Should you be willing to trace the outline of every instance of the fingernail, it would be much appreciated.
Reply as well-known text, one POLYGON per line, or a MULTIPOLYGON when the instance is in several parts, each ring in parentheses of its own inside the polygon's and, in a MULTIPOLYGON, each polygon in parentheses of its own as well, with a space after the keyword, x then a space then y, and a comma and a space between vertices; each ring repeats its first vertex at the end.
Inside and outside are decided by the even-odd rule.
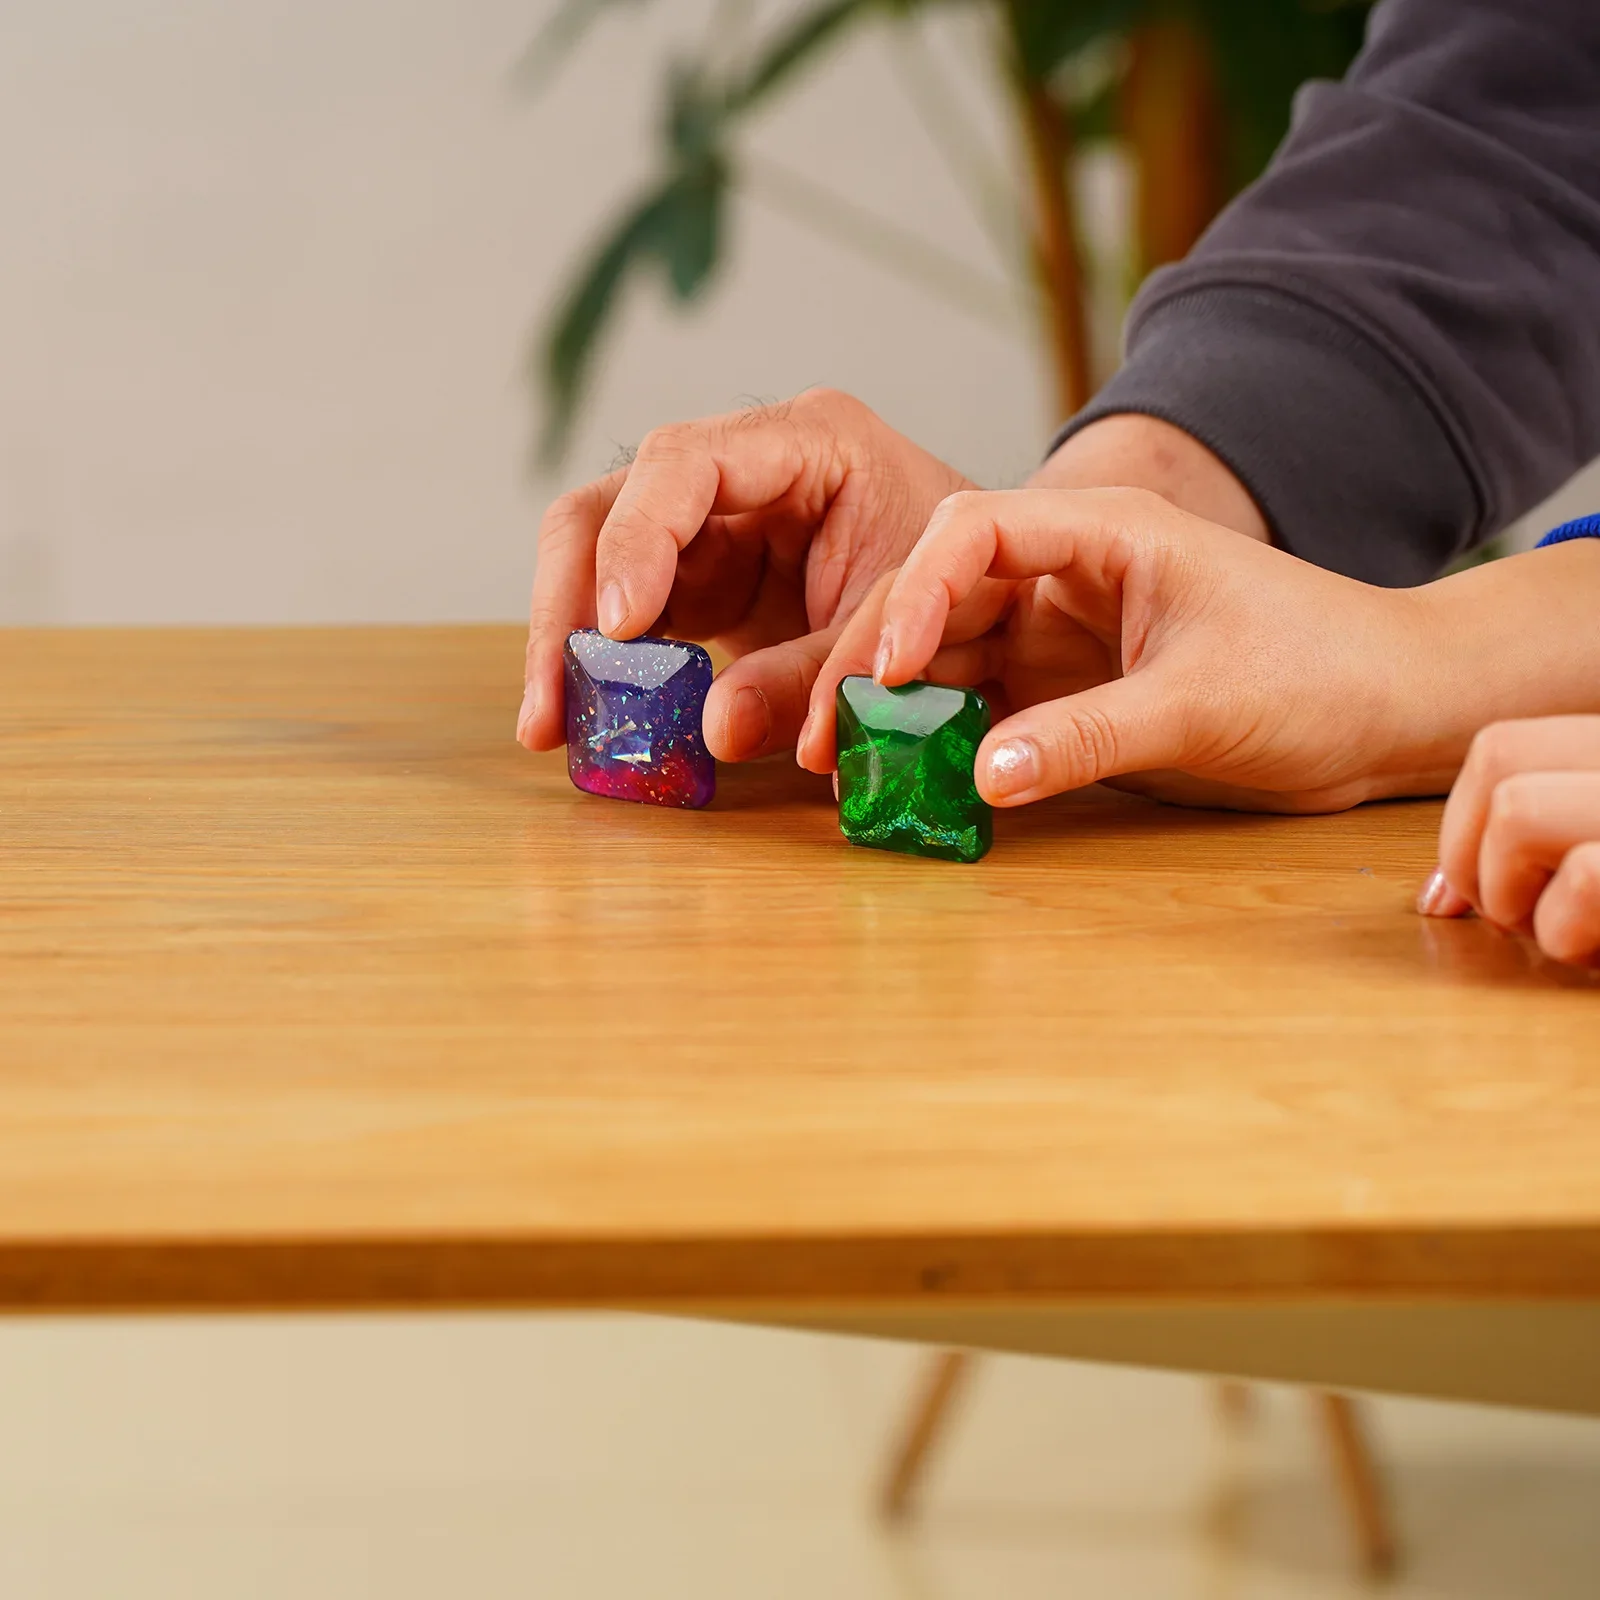
POLYGON ((796 759, 799 764, 804 765, 804 754, 815 718, 815 711, 808 711, 796 741, 796 759))
POLYGON ((1426 916, 1452 918, 1464 916, 1471 908, 1471 904, 1450 885, 1441 868, 1435 868, 1419 894, 1417 904, 1419 912, 1426 916))
POLYGON ((1425 916, 1439 916, 1450 895, 1449 885, 1441 867, 1436 867, 1426 881, 1417 898, 1417 911, 1425 916))
POLYGON ((598 620, 600 631, 612 636, 624 625, 629 609, 627 599, 620 584, 612 582, 606 585, 599 597, 598 604, 598 620))
POLYGON ((764 749, 771 733, 772 721, 771 711, 766 695, 754 685, 745 685, 736 692, 729 716, 730 743, 738 758, 760 754, 764 749))
POLYGON ((1034 747, 1026 740, 1012 740, 1001 743, 993 751, 989 759, 990 784, 992 789, 1002 795, 1018 793, 1029 789, 1038 781, 1039 765, 1034 747))
POLYGON ((540 695, 536 684, 530 683, 526 685, 518 715, 516 735, 518 742, 523 742, 528 728, 535 718, 539 708, 540 695))
POLYGON ((838 801, 840 796, 840 783, 838 770, 836 768, 832 775, 832 787, 835 800, 838 801))
POLYGON ((875 658, 873 673, 874 678, 879 684, 883 683, 893 664, 895 649, 894 640, 890 630, 886 627, 882 633, 875 658))

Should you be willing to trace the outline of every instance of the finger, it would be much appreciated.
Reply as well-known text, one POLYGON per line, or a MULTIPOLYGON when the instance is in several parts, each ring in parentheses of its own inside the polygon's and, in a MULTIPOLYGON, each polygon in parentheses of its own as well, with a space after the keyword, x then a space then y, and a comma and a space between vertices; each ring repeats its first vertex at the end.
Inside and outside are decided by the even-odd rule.
POLYGON ((1600 841, 1592 840, 1569 850, 1541 897, 1533 920, 1533 933, 1541 949, 1554 959, 1571 964, 1594 965, 1600 962, 1600 841))
POLYGON ((801 590, 768 563, 763 571, 753 598, 735 624, 715 637, 715 641, 728 657, 736 659, 776 644, 804 636, 811 631, 801 590))
POLYGON ((524 696, 518 713, 517 739, 530 750, 553 749, 565 740, 563 650, 570 631, 594 624, 594 558, 599 529, 616 500, 627 475, 624 468, 556 499, 545 512, 540 525, 524 671, 524 696))
POLYGON ((1500 781, 1491 796, 1482 836, 1478 867, 1479 903, 1483 916, 1501 927, 1530 932, 1535 904, 1570 850, 1583 842, 1600 839, 1600 772, 1520 772, 1500 781))
POLYGON ((1006 639, 998 633, 991 632, 975 640, 960 644, 941 646, 925 667, 924 676, 931 683, 960 687, 974 686, 1003 678, 1007 664, 1008 652, 1006 639))
MULTIPOLYGON (((837 640, 813 687, 810 712, 797 744, 797 761, 809 770, 826 773, 834 766, 836 725, 835 704, 839 684, 847 675, 875 675, 879 665, 883 603, 894 582, 894 573, 881 576, 837 634, 837 640)), ((947 616, 944 635, 951 649, 965 648, 986 640, 981 652, 982 660, 1001 660, 999 629, 1019 588, 1014 583, 985 579, 947 616)), ((962 679, 946 677, 934 681, 975 684, 999 675, 997 670, 962 679)))
POLYGON ((1465 915, 1471 908, 1470 904, 1451 887, 1441 866, 1435 868, 1418 893, 1417 908, 1420 915, 1445 919, 1455 918, 1465 915))
POLYGON ((673 585, 657 631, 697 641, 721 637, 737 626, 755 604, 768 571, 767 551, 759 538, 737 537, 730 532, 728 519, 713 516, 679 557, 673 585))
POLYGON ((806 717, 797 738, 796 759, 803 768, 823 775, 836 767, 836 724, 835 701, 839 684, 846 676, 870 674, 881 628, 882 606, 895 577, 892 573, 882 576, 842 626, 837 627, 834 642, 812 685, 806 717))
POLYGON ((1447 802, 1440 831, 1440 862, 1452 890, 1480 910, 1478 865, 1491 796, 1504 779, 1522 770, 1559 771, 1600 770, 1600 717, 1564 716, 1496 723, 1483 728, 1474 739, 1447 802))
MULTIPOLYGON (((1120 627, 1107 639, 1100 638, 1061 604, 1061 589, 1053 578, 1022 583, 1005 623, 1003 672, 998 672, 1015 706, 1020 707, 1081 692, 1120 675, 1120 627)), ((943 647, 926 669, 929 676, 936 677, 946 652, 943 647)))
POLYGON ((748 760, 794 747, 807 714, 812 687, 840 629, 833 627, 742 656, 718 675, 706 700, 703 725, 708 749, 720 761, 748 760))
POLYGON ((837 630, 807 636, 804 603, 798 589, 769 566, 763 573, 757 593, 737 626, 714 641, 734 661, 714 680, 702 717, 708 747, 719 760, 747 760, 792 746, 804 718, 807 694, 837 630))
POLYGON ((708 517, 755 510, 799 492, 820 512, 844 467, 834 460, 831 436, 812 412, 786 407, 731 415, 655 429, 642 441, 624 486, 600 532, 596 553, 597 612, 603 632, 624 639, 646 630, 663 611, 672 588, 679 553, 695 538, 708 517))
POLYGON ((1158 496, 1122 490, 964 492, 940 503, 922 537, 901 570, 884 606, 885 683, 904 683, 920 671, 939 646, 950 611, 964 601, 983 578, 1028 579, 1078 568, 1079 588, 1098 601, 1094 610, 1119 611, 1121 583, 1135 555, 1165 543, 1176 510, 1158 496))
POLYGON ((975 773, 979 794, 993 806, 1015 806, 1122 774, 1181 766, 1188 735, 1185 725, 1187 713, 1174 672, 1150 670, 1104 683, 1067 698, 1037 704, 1011 716, 991 730, 978 749, 975 773))

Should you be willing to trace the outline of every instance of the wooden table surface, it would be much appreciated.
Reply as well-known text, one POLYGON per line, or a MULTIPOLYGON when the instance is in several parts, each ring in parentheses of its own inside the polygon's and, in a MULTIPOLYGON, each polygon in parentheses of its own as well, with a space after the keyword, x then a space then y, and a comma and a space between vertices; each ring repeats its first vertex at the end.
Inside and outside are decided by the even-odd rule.
POLYGON ((1425 923, 1410 908, 1433 854, 1435 803, 1293 820, 1187 812, 1101 792, 998 817, 993 855, 970 868, 851 849, 838 836, 828 786, 781 760, 722 772, 720 797, 705 813, 660 812, 577 794, 559 757, 528 757, 511 739, 521 680, 518 629, 7 632, 0 635, 0 1307, 21 1308, 961 1300, 1101 1296, 1600 1296, 1600 988, 1479 925, 1425 923))

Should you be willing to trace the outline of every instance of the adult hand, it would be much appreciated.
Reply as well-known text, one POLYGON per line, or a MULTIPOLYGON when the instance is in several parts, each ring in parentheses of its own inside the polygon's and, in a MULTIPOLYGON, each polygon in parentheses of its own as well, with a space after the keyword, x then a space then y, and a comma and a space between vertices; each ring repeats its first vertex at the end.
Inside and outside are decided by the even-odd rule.
POLYGON ((976 785, 990 803, 1009 807, 1100 780, 1185 803, 1289 811, 1337 810, 1380 795, 1444 791, 1449 775, 1426 764, 1433 752, 1410 731, 1428 724, 1426 708, 1410 705, 1405 665, 1428 655, 1428 614, 1416 591, 1381 590, 1335 575, 1186 513, 1150 491, 1113 490, 960 493, 942 504, 900 573, 882 583, 846 626, 816 682, 798 753, 802 766, 824 773, 835 765, 833 696, 842 676, 870 671, 890 685, 925 675, 933 681, 994 686, 1004 716, 977 752, 976 785))
POLYGON ((715 680, 703 713, 706 745, 719 760, 745 760, 791 744, 801 724, 812 682, 841 625, 878 577, 905 558, 940 499, 971 484, 959 474, 891 429, 862 403, 837 392, 813 389, 784 405, 656 429, 645 438, 631 464, 554 501, 541 522, 518 739, 531 750, 555 748, 565 740, 562 649, 569 631, 588 625, 623 640, 652 629, 715 643, 736 660, 715 680))
POLYGON ((1418 901, 1425 915, 1454 916, 1472 909, 1497 926, 1533 936, 1548 955, 1564 963, 1600 963, 1600 716, 1560 716, 1492 724, 1475 737, 1446 807, 1440 835, 1440 864, 1418 901))

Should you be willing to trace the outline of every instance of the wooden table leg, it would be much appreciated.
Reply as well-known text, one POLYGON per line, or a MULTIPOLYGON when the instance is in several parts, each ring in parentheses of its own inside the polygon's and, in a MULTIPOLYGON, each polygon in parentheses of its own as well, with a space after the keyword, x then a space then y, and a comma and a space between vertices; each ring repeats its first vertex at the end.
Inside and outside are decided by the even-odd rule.
POLYGON ((1314 1396, 1342 1495, 1357 1541, 1362 1567, 1369 1577, 1380 1578, 1393 1573, 1398 1552, 1385 1492, 1356 1404, 1348 1395, 1322 1391, 1314 1396))
POLYGON ((948 1349, 933 1356, 926 1365, 922 1385, 895 1446, 879 1496, 881 1514, 892 1520, 902 1519, 909 1509, 927 1460, 948 1419, 951 1405, 969 1373, 973 1358, 970 1352, 948 1349))
MULTIPOLYGON (((1317 1391, 1311 1396, 1328 1446, 1339 1489, 1356 1538, 1362 1569, 1372 1578, 1392 1574, 1397 1561, 1397 1546, 1382 1481, 1355 1402, 1345 1394, 1317 1391)), ((952 1405, 971 1372, 974 1356, 970 1351, 946 1350, 935 1354, 927 1364, 922 1384, 893 1451, 879 1497, 880 1510, 888 1520, 905 1518, 934 1448, 948 1425, 952 1405)), ((1216 1386, 1219 1407, 1225 1419, 1236 1425, 1247 1419, 1250 1408, 1250 1387, 1235 1380, 1220 1380, 1216 1386)))
POLYGON ((1214 1385, 1214 1393, 1219 1413, 1225 1425, 1239 1428, 1251 1420, 1254 1411, 1253 1392, 1249 1384, 1235 1379, 1220 1379, 1214 1385))

